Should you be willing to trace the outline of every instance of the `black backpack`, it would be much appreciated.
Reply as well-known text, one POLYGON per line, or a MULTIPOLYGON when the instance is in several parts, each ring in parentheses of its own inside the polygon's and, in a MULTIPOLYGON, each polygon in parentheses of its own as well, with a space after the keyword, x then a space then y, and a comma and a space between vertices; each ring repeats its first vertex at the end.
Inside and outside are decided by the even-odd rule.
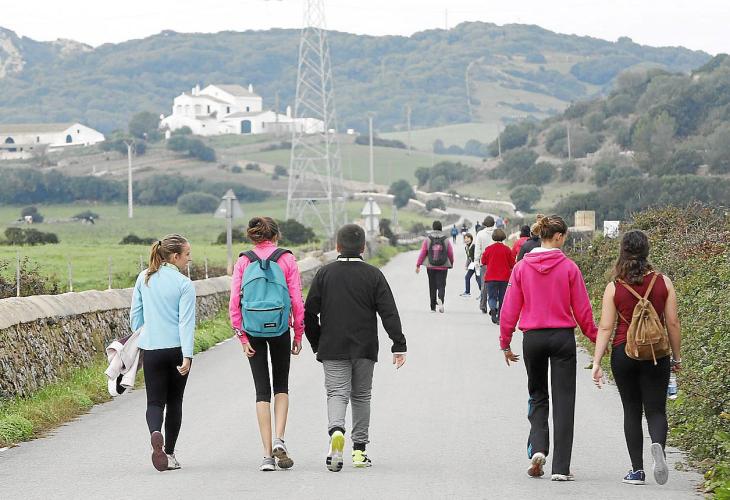
POLYGON ((430 266, 443 267, 449 265, 448 254, 448 236, 444 235, 429 235, 428 258, 430 266))

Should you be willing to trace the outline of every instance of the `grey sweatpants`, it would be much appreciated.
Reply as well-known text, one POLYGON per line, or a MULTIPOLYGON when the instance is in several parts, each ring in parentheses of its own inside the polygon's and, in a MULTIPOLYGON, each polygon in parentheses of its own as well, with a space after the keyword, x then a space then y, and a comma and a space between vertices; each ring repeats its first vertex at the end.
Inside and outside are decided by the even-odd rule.
POLYGON ((370 406, 372 381, 375 362, 368 359, 356 359, 352 360, 323 360, 327 398, 328 420, 328 430, 331 431, 335 428, 345 429, 345 423, 348 401, 352 402, 352 442, 359 444, 367 444, 369 440, 370 406))

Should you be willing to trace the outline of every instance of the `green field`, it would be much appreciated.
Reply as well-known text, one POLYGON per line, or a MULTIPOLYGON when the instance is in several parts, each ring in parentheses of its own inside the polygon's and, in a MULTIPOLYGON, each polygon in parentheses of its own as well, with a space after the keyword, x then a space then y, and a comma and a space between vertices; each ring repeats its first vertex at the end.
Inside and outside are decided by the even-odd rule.
MULTIPOLYGON (((191 241, 194 262, 202 265, 206 257, 211 266, 226 266, 226 246, 214 244, 218 235, 225 230, 225 221, 206 214, 199 215, 179 214, 175 206, 136 206, 134 220, 127 219, 127 205, 106 205, 71 204, 38 206, 45 219, 44 223, 34 224, 33 228, 58 235, 60 243, 56 245, 26 246, 22 247, 0 246, 0 260, 15 260, 18 250, 22 258, 28 257, 30 261, 37 264, 43 274, 56 277, 61 283, 63 291, 68 289, 68 265, 72 267, 74 291, 108 288, 109 259, 112 264, 112 287, 117 288, 131 286, 140 268, 140 257, 145 263, 150 252, 147 245, 119 245, 120 240, 131 232, 141 237, 159 238, 171 232, 181 233, 191 241), (93 225, 82 224, 69 219, 83 210, 90 210, 100 215, 100 219, 93 225)), ((268 215, 278 219, 285 218, 285 200, 273 199, 262 203, 242 204, 244 219, 235 221, 237 227, 242 226, 253 215, 268 215)), ((0 210, 0 231, 14 224, 22 207, 3 206, 0 210)), ((400 223, 405 229, 415 222, 427 223, 430 219, 415 213, 402 210, 398 213, 400 223)), ((364 203, 354 201, 347 204, 348 220, 357 220, 364 203)), ((385 218, 392 217, 392 207, 381 207, 385 218)), ((236 247, 235 252, 243 250, 236 247)))
MULTIPOLYGON (((421 129, 416 129, 411 131, 411 139, 414 148, 428 152, 432 151, 434 141, 438 139, 442 140, 446 146, 454 145, 463 146, 469 139, 476 139, 483 143, 488 143, 495 139, 497 134, 497 127, 498 119, 484 123, 466 123, 421 129)), ((408 138, 408 133, 403 131, 383 133, 379 135, 384 138, 400 140, 407 144, 408 138)))
MULTIPOLYGON (((404 179, 415 183, 414 171, 420 167, 429 167, 441 161, 459 161, 473 165, 481 163, 481 159, 465 156, 435 155, 421 151, 413 151, 411 155, 404 149, 379 147, 374 147, 374 174, 376 184, 389 185, 396 180, 404 179)), ((369 181, 369 147, 353 144, 341 144, 341 161, 343 177, 345 179, 363 182, 369 181)), ((275 150, 246 153, 246 160, 288 166, 290 161, 290 150, 275 150)))

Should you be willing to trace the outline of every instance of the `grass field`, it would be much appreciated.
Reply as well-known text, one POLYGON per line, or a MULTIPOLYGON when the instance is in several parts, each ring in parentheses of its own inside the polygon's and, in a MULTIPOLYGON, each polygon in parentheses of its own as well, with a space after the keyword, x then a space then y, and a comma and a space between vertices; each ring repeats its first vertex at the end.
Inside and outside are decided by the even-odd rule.
MULTIPOLYGON (((429 128, 412 130, 411 137, 413 147, 420 150, 428 152, 432 151, 434 141, 438 139, 442 140, 446 146, 454 145, 463 146, 469 139, 475 139, 487 144, 496 138, 498 119, 483 123, 465 123, 429 128)), ((390 132, 379 134, 383 138, 400 140, 407 144, 408 134, 405 130, 396 132, 390 132)))
MULTIPOLYGON (((159 238, 169 233, 181 233, 191 241, 194 262, 202 264, 207 257, 210 266, 226 267, 226 247, 215 243, 219 234, 225 230, 225 221, 206 214, 197 215, 179 214, 175 206, 140 206, 135 208, 135 219, 128 219, 126 205, 99 205, 74 204, 40 206, 39 210, 45 218, 44 223, 32 225, 37 230, 58 234, 60 244, 22 247, 0 246, 0 260, 15 260, 17 252, 38 264, 43 275, 54 276, 61 282, 63 291, 68 289, 68 267, 71 263, 74 291, 108 288, 109 259, 112 265, 112 288, 130 287, 140 269, 140 257, 145 264, 150 252, 147 245, 119 245, 120 240, 131 232, 140 237, 159 238), (88 209, 100 214, 100 218, 93 226, 69 220, 74 215, 88 209)), ((268 215, 278 219, 285 218, 285 200, 273 199, 262 203, 242 204, 244 219, 234 221, 236 227, 243 226, 249 218, 255 215, 268 215)), ((0 232, 18 218, 21 207, 3 206, 0 210, 0 232)), ((430 219, 415 213, 402 210, 398 214, 401 225, 406 228, 415 222, 427 223, 430 219)), ((351 202, 347 206, 349 221, 358 220, 363 202, 351 202)), ((392 207, 382 206, 383 217, 392 218, 392 207)), ((15 272, 13 264, 9 272, 15 272)), ((235 248, 236 253, 243 249, 235 248)))
MULTIPOLYGON (((429 167, 441 161, 459 161, 473 165, 477 165, 482 161, 478 158, 465 156, 441 155, 435 155, 422 151, 413 151, 411 155, 404 149, 379 147, 374 147, 374 174, 376 184, 389 186, 393 181, 404 179, 410 182, 416 182, 414 171, 420 167, 429 167)), ((353 144, 341 144, 341 159, 343 178, 363 182, 369 181, 369 147, 353 144)), ((289 165, 290 155, 290 150, 275 150, 270 151, 246 153, 246 160, 275 164, 289 165)))

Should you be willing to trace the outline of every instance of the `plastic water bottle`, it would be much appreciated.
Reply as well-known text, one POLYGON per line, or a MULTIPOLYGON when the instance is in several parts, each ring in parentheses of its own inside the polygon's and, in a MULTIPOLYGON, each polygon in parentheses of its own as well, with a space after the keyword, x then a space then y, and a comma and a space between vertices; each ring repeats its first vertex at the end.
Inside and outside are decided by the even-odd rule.
POLYGON ((675 374, 671 373, 670 375, 668 388, 667 389, 667 397, 673 400, 677 398, 678 387, 677 382, 677 378, 675 374))

